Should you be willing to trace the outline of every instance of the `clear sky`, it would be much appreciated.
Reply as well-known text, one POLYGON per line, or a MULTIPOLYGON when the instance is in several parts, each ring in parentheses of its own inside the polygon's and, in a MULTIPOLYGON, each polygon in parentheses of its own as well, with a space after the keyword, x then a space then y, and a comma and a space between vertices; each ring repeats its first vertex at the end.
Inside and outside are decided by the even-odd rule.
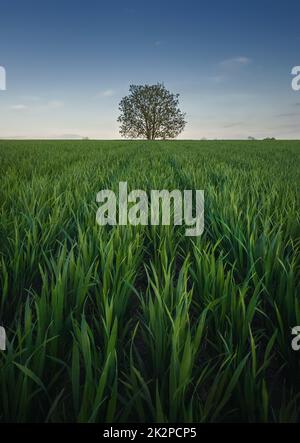
POLYGON ((126 93, 130 84, 138 84, 163 82, 170 91, 180 93, 181 109, 187 113, 188 124, 181 138, 238 138, 274 136, 280 138, 300 138, 300 93, 291 89, 291 68, 300 64, 300 0, 217 0, 211 1, 191 0, 111 1, 91 0, 0 0, 0 65, 6 69, 7 91, 0 91, 0 137, 62 137, 119 138, 117 119, 119 101, 126 93))

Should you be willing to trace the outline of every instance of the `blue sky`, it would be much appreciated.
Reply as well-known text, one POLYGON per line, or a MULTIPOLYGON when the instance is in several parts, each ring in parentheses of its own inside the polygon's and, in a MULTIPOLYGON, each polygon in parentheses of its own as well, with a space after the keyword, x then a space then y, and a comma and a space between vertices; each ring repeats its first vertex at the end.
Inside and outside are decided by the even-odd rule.
POLYGON ((126 93, 130 84, 138 84, 164 82, 167 88, 180 94, 181 107, 187 114, 187 128, 180 138, 238 138, 274 136, 282 138, 300 138, 300 93, 291 89, 291 68, 300 64, 300 34, 299 30, 300 4, 298 0, 280 1, 272 0, 214 0, 157 1, 47 0, 0 0, 0 66, 6 67, 7 91, 0 91, 0 137, 68 137, 87 136, 93 138, 119 138, 117 119, 119 101, 126 93))

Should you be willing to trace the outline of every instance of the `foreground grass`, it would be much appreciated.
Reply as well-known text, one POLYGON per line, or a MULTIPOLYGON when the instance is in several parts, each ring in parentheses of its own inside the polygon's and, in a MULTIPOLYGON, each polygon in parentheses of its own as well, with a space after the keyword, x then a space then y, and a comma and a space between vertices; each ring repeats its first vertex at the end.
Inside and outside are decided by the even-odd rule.
POLYGON ((291 328, 300 324, 300 212, 299 208, 300 142, 116 142, 69 142, 1 141, 0 146, 0 324, 5 326, 8 337, 8 350, 0 353, 0 421, 75 421, 82 422, 115 421, 203 422, 218 421, 298 421, 300 417, 300 354, 291 349, 291 328), (97 191, 108 188, 117 191, 119 181, 127 181, 131 189, 205 189, 205 231, 201 238, 187 238, 182 227, 100 227, 95 223, 97 191))

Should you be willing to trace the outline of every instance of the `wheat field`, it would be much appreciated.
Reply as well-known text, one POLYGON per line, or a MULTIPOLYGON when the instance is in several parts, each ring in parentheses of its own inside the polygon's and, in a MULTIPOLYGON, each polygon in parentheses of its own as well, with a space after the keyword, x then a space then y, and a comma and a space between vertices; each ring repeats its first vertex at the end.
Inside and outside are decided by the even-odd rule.
POLYGON ((0 141, 0 324, 6 328, 8 350, 0 352, 0 422, 273 422, 300 421, 300 353, 292 349, 292 328, 300 324, 300 142, 296 141, 83 141, 0 141), (96 222, 96 194, 102 189, 117 190, 119 181, 127 181, 129 189, 203 189, 205 193, 205 227, 202 237, 184 236, 184 226, 99 226, 96 222))

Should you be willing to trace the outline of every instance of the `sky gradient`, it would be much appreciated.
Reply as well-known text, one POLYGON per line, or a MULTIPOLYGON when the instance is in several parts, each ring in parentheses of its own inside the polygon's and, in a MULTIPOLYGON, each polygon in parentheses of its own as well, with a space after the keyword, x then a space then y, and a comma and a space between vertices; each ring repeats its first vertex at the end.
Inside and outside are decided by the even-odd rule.
POLYGON ((274 136, 278 138, 300 138, 300 91, 296 92, 291 88, 291 71, 293 66, 300 65, 300 34, 299 30, 300 4, 298 0, 281 1, 263 0, 168 1, 164 0, 147 2, 143 1, 47 0, 0 0, 0 65, 6 69, 7 91, 0 91, 0 137, 39 138, 69 138, 84 137, 110 139, 120 138, 117 121, 119 100, 127 93, 130 84, 138 84, 163 82, 167 88, 180 94, 180 104, 188 123, 180 138, 192 139, 209 138, 238 138, 274 136))

